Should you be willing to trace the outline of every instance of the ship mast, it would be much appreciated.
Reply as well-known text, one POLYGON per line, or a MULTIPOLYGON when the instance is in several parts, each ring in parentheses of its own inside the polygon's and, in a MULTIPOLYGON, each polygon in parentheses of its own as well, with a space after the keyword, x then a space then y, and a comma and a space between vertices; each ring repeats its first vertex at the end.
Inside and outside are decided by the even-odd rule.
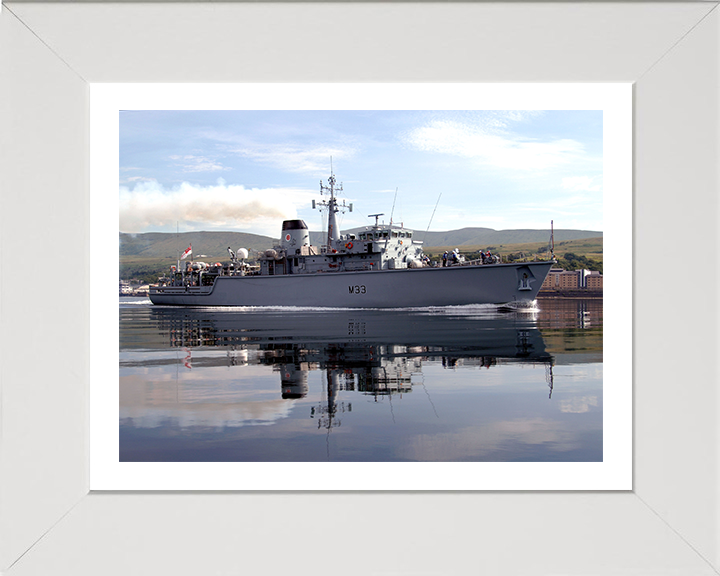
POLYGON ((336 188, 336 180, 334 175, 331 170, 331 175, 328 179, 328 186, 323 185, 322 180, 320 183, 320 187, 321 195, 324 191, 329 192, 330 196, 329 202, 324 203, 327 205, 329 214, 328 216, 327 243, 328 247, 332 246, 332 241, 335 241, 339 239, 339 234, 337 226, 336 214, 339 210, 335 196, 335 190, 342 191, 342 184, 336 188))
POLYGON ((331 195, 328 201, 313 202, 313 208, 319 207, 320 209, 327 208, 329 213, 328 216, 327 245, 329 249, 332 247, 333 243, 338 241, 340 236, 336 216, 337 212, 347 209, 352 213, 352 203, 346 205, 344 200, 342 204, 338 204, 335 193, 343 190, 341 182, 340 186, 336 184, 336 180, 331 167, 331 174, 328 180, 328 184, 324 185, 322 179, 320 182, 320 193, 327 192, 331 195))

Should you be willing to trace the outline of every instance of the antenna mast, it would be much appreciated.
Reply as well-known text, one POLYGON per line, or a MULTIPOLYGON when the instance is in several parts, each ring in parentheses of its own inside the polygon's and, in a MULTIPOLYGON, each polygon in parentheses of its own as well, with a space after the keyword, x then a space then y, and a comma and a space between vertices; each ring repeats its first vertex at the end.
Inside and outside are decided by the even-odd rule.
POLYGON ((393 220, 393 216, 396 202, 398 190, 397 186, 392 207, 390 219, 390 226, 392 226, 393 220))
POLYGON ((425 241, 426 237, 427 234, 431 225, 434 215, 439 204, 440 199, 442 195, 442 193, 440 193, 434 209, 432 214, 424 237, 423 238, 423 242, 425 241))
POLYGON ((320 182, 320 193, 327 192, 331 195, 328 201, 313 202, 313 208, 318 208, 320 209, 327 208, 329 213, 328 218, 327 243, 329 249, 333 242, 339 240, 339 232, 335 214, 346 209, 352 212, 352 203, 348 204, 343 200, 342 204, 338 204, 335 193, 343 190, 342 183, 338 186, 332 169, 332 156, 331 158, 331 174, 328 180, 328 184, 324 185, 322 179, 320 182))

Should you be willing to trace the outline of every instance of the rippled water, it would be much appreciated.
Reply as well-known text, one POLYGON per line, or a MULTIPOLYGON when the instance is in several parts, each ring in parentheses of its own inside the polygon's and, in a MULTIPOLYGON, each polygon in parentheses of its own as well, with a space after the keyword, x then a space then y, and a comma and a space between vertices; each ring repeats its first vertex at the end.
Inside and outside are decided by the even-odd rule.
POLYGON ((180 308, 152 306, 147 299, 120 298, 120 461, 135 461, 601 461, 603 396, 602 300, 540 299, 531 310, 501 310, 488 306, 411 310, 332 310, 236 308, 180 308))

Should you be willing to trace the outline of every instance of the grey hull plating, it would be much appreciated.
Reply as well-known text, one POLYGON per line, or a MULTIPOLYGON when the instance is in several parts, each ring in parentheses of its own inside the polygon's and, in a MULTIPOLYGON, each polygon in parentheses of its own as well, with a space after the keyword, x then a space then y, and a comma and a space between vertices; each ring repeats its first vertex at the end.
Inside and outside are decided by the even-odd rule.
POLYGON ((533 301, 553 263, 552 261, 523 263, 355 272, 329 272, 325 273, 218 277, 211 287, 152 287, 149 296, 153 304, 191 306, 286 306, 354 308, 398 308, 482 304, 499 304, 533 301))

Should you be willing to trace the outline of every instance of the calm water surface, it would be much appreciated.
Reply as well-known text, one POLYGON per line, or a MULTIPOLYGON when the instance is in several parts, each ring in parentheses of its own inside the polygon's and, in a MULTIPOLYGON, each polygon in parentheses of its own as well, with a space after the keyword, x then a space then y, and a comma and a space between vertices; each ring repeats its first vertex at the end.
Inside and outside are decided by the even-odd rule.
POLYGON ((602 461, 602 392, 602 300, 540 299, 534 309, 510 312, 491 307, 408 310, 330 310, 235 308, 178 308, 153 306, 147 299, 120 298, 120 461, 602 461))

